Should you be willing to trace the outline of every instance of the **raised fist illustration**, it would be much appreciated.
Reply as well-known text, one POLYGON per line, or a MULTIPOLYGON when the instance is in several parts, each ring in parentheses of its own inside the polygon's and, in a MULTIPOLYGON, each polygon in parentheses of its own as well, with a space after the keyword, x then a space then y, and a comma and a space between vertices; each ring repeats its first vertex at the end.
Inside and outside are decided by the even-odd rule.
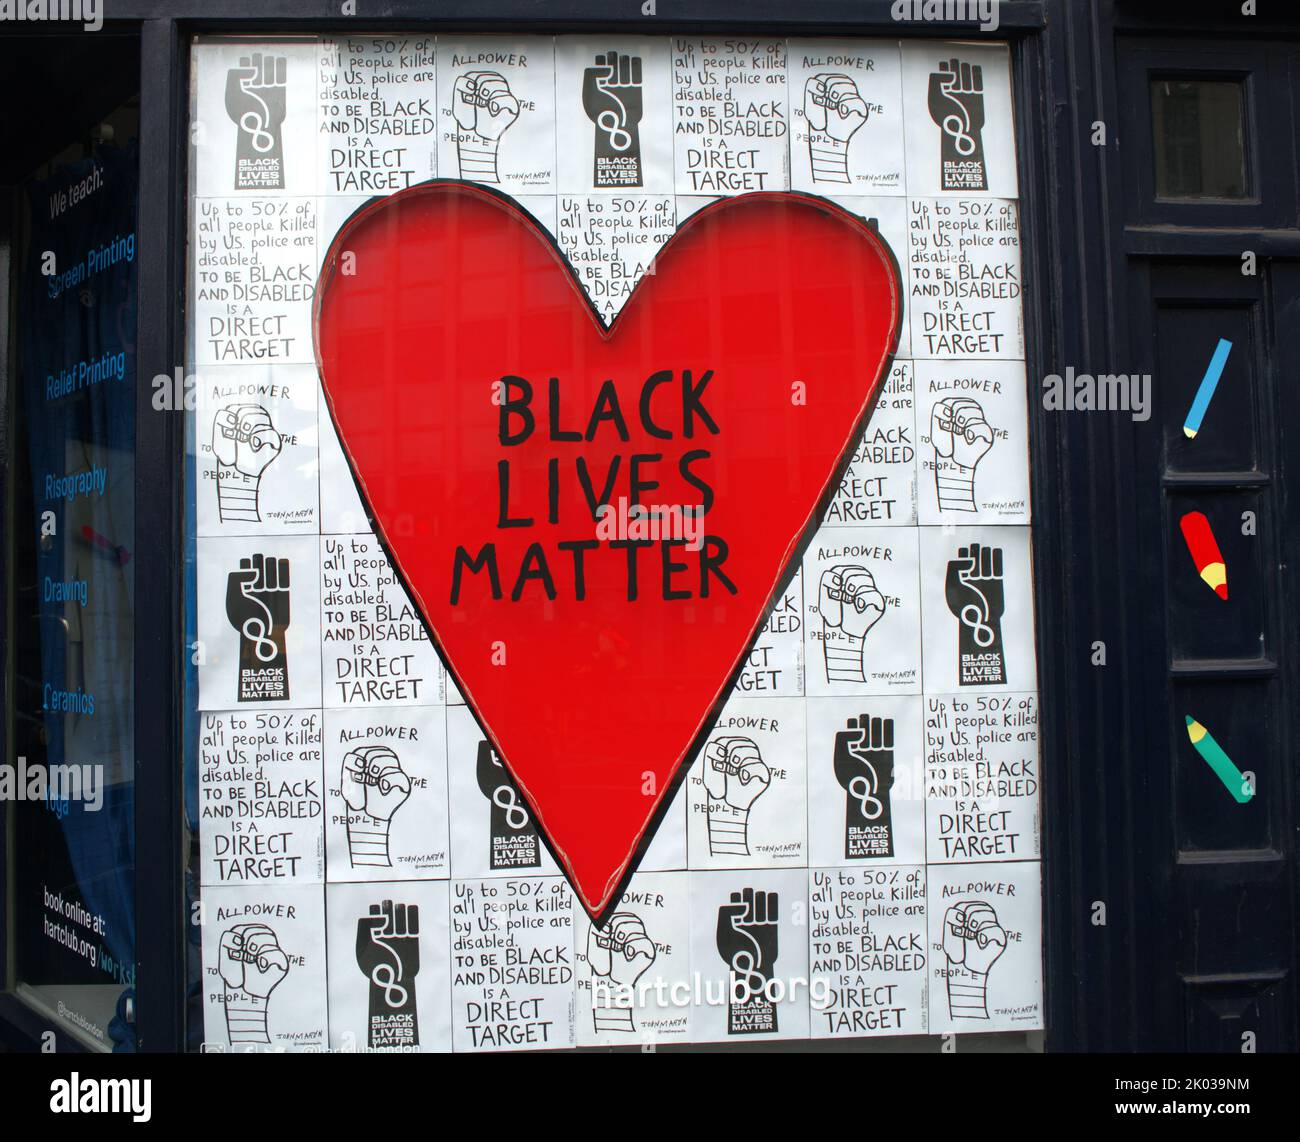
POLYGON ((642 919, 632 912, 615 912, 602 927, 592 925, 589 930, 587 955, 593 978, 593 1010, 596 1030, 635 1031, 630 1003, 637 982, 657 959, 657 950, 646 932, 642 919), (597 987, 595 977, 609 981, 604 987, 597 987))
POLYGON ((819 585, 819 610, 826 624, 854 637, 861 638, 883 617, 885 606, 884 597, 877 587, 872 573, 862 566, 842 565, 827 569, 822 574, 819 585))
POLYGON ((476 774, 480 791, 491 802, 491 868, 536 867, 540 865, 540 840, 530 812, 509 774, 489 742, 481 741, 477 752, 476 774))
POLYGON ((987 1018, 987 975, 993 964, 1006 951, 1007 935, 991 905, 982 901, 961 901, 950 906, 944 917, 943 949, 949 965, 947 973, 950 1014, 954 1017, 987 1018))
POLYGON ((710 797, 722 801, 736 809, 748 810, 757 799, 771 784, 771 772, 762 759, 759 748, 751 739, 740 736, 722 736, 709 741, 705 751, 704 782, 710 797))
POLYGON ((409 797, 412 789, 410 778, 403 770, 396 754, 387 746, 364 746, 349 752, 343 760, 342 781, 343 796, 350 809, 379 820, 389 821, 393 815, 409 797))
POLYGON ((285 634, 290 624, 290 564, 288 559, 261 554, 241 559, 238 569, 227 576, 226 611, 229 623, 240 633, 239 680, 239 701, 283 700, 288 697, 285 634))
POLYGON ((593 184, 597 186, 640 186, 642 182, 639 131, 643 110, 642 61, 640 57, 611 52, 594 56, 593 65, 584 70, 582 96, 584 111, 594 125, 595 135, 593 184))
POLYGON ((953 58, 939 63, 938 68, 929 78, 928 107, 932 121, 941 128, 941 149, 942 189, 986 190, 987 182, 982 135, 985 119, 982 68, 953 58))
POLYGON ((949 610, 959 621, 958 659, 960 685, 1006 683, 1001 626, 1004 604, 1003 549, 972 544, 969 548, 960 548, 955 559, 948 561, 945 594, 949 610))
POLYGON ((711 856, 732 855, 749 856, 748 827, 749 811, 755 801, 769 788, 772 779, 770 770, 763 761, 757 745, 750 738, 725 734, 710 740, 703 751, 703 780, 708 796, 706 818, 711 856))
POLYGON ((804 95, 804 111, 809 127, 809 155, 813 181, 844 183, 850 182, 847 164, 847 148, 852 136, 868 121, 869 109, 850 76, 837 73, 817 73, 806 80, 804 95))
POLYGON ((730 901, 719 908, 716 933, 716 945, 719 955, 729 968, 729 1032, 734 1034, 776 1030, 776 1012, 765 992, 774 975, 778 949, 778 924, 779 902, 777 893, 746 888, 730 895, 730 901), (757 1012, 744 1009, 759 1008, 757 1012))
POLYGON ((977 511, 973 492, 976 466, 994 444, 994 434, 979 403, 969 398, 947 396, 932 407, 930 437, 935 453, 935 473, 938 502, 941 510, 977 511))
POLYGON ((409 798, 412 788, 410 777, 403 771, 397 755, 387 746, 363 746, 348 752, 343 759, 340 786, 345 802, 351 811, 347 825, 350 857, 353 867, 366 866, 390 867, 389 834, 392 816, 409 798))
POLYGON ((225 106, 228 117, 239 126, 236 154, 236 189, 282 189, 284 185, 281 133, 287 110, 287 57, 254 53, 240 59, 237 67, 231 68, 227 74, 225 106))
POLYGON ((224 986, 224 1011, 230 1043, 270 1043, 267 1021, 267 1005, 271 994, 287 975, 289 968, 288 957, 280 947, 276 933, 265 924, 250 922, 235 925, 222 934, 219 949, 219 970, 224 986))
POLYGON ((847 727, 835 735, 833 764, 836 778, 846 794, 846 858, 892 856, 892 827, 889 795, 894 781, 894 719, 862 715, 847 720, 847 727))
POLYGON ((418 1029, 415 979, 420 969, 419 910, 417 905, 396 904, 390 899, 378 904, 371 904, 368 915, 357 918, 356 959, 359 968, 369 981, 370 1046, 375 1049, 418 1044, 418 1029))
POLYGON ((218 464, 217 489, 219 512, 222 521, 236 520, 261 522, 258 494, 263 471, 282 453, 283 437, 274 427, 265 408, 254 403, 225 406, 217 412, 213 426, 212 449, 218 464))
POLYGON ((837 565, 823 571, 819 582, 818 609, 823 618, 824 650, 828 681, 865 681, 865 636, 885 614, 885 600, 869 570, 858 565, 837 565))
POLYGON ((234 926, 223 933, 220 944, 219 965, 223 982, 231 989, 243 991, 246 995, 263 999, 267 998, 287 975, 289 966, 287 957, 279 945, 277 935, 269 926, 259 923, 243 923, 234 926))
POLYGON ((501 136, 519 117, 520 105, 503 76, 493 71, 472 71, 459 76, 455 81, 452 100, 453 112, 458 127, 457 144, 461 177, 488 183, 498 183, 497 152, 501 136))

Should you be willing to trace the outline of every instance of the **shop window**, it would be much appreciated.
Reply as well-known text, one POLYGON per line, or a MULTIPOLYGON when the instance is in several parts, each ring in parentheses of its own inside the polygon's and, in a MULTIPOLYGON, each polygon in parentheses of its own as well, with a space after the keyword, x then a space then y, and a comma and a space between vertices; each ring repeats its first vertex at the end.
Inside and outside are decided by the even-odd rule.
POLYGON ((1151 80, 1152 121, 1157 197, 1161 199, 1247 199, 1249 192, 1246 158, 1243 84, 1237 79, 1204 79, 1169 76, 1151 80))

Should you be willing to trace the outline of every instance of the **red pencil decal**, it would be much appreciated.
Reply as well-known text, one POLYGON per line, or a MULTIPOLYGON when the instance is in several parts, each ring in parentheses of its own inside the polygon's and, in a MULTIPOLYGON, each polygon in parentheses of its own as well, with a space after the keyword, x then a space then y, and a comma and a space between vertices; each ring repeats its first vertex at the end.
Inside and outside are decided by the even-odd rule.
POLYGON ((1181 517, 1180 528, 1199 575, 1212 590, 1222 599, 1227 600, 1228 596, 1226 566, 1206 515, 1200 512, 1188 512, 1181 517))

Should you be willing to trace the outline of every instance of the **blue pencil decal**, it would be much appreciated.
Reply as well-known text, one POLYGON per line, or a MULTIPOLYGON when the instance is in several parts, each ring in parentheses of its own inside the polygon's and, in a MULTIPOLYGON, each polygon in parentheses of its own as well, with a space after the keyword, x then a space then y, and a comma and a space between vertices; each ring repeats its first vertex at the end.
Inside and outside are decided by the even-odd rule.
POLYGON ((1183 430, 1188 439, 1195 438, 1201 426, 1203 417, 1216 389, 1232 347, 1232 342, 1221 338, 1208 365, 1184 423, 1183 430))

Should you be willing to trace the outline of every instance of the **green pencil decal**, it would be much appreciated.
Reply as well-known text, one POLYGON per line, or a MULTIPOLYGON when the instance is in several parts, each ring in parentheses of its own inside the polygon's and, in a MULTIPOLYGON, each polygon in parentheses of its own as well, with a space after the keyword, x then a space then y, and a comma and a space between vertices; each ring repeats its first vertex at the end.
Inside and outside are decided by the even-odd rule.
POLYGON ((1185 717, 1189 738, 1195 749, 1216 774, 1238 803, 1244 804, 1251 800, 1254 794, 1253 781, 1249 782, 1205 727, 1190 715, 1185 717))

